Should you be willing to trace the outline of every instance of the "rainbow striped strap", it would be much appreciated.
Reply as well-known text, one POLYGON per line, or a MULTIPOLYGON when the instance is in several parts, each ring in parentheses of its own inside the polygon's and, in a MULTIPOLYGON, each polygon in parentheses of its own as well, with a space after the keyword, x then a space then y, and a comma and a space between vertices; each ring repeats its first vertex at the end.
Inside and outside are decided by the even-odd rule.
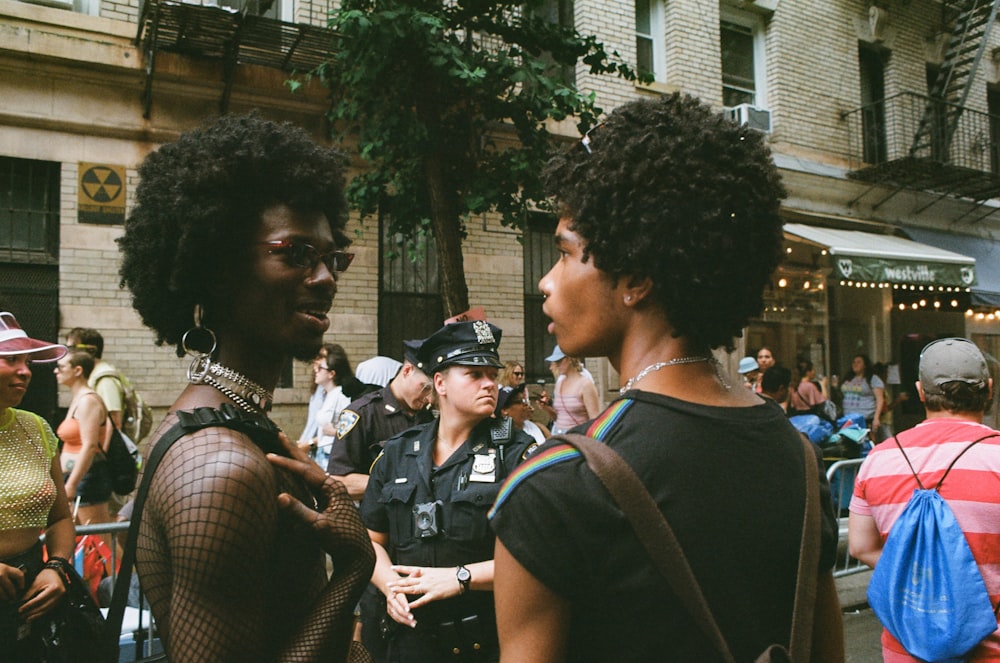
POLYGON ((608 434, 634 402, 632 399, 620 399, 607 408, 600 416, 593 421, 587 430, 586 435, 601 441, 605 439, 608 434))
MULTIPOLYGON (((564 443, 541 447, 539 451, 517 467, 508 477, 499 492, 494 504, 488 513, 488 519, 492 519, 498 510, 510 495, 525 479, 544 469, 582 455, 574 446, 564 443)), ((634 402, 631 398, 616 401, 591 423, 586 432, 588 436, 601 440, 605 438, 634 402)))

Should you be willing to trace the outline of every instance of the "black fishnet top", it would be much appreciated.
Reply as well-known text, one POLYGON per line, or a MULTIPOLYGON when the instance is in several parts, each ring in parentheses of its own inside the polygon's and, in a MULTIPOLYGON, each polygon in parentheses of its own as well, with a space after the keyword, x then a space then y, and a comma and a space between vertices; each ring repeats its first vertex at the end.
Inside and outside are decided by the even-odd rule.
MULTIPOLYGON (((248 436, 225 427, 208 427, 180 438, 167 452, 155 474, 141 521, 136 567, 171 662, 347 661, 354 605, 371 573, 374 556, 358 513, 342 485, 328 478, 317 501, 301 478, 270 465, 263 451, 248 436), (310 528, 278 508, 277 494, 287 492, 309 506, 316 504, 321 515, 310 528), (333 576, 327 580, 324 551, 333 557, 333 576)), ((153 435, 151 447, 178 418, 171 412, 153 435)))

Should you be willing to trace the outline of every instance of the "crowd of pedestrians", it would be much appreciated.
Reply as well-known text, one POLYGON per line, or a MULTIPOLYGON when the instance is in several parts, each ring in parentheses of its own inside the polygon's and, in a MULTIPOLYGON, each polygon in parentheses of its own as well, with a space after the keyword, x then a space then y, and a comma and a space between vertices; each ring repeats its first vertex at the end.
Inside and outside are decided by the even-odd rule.
MULTIPOLYGON (((819 450, 806 444, 787 419, 836 398, 878 432, 885 422, 885 386, 868 357, 859 354, 837 390, 804 359, 793 375, 767 346, 741 360, 734 380, 712 355, 718 347, 732 351, 781 257, 780 179, 762 137, 722 119, 694 97, 674 96, 622 105, 578 145, 553 159, 544 176, 561 213, 554 237, 560 258, 538 284, 557 344, 547 359, 553 391, 531 394, 524 363, 500 355, 501 329, 483 319, 453 323, 401 347, 403 362, 376 356, 353 367, 341 345, 323 343, 340 278, 351 263, 341 155, 317 145, 301 130, 254 116, 220 118, 147 157, 122 241, 121 279, 157 341, 191 357, 187 383, 143 449, 162 457, 143 482, 135 565, 170 661, 375 661, 379 663, 753 660, 772 644, 791 649, 793 661, 843 661, 842 626, 831 574, 838 533, 819 450), (569 432, 596 437, 628 464, 673 532, 717 637, 711 638, 642 542, 644 534, 602 487, 602 479, 574 448, 550 436, 569 432), (302 434, 292 443, 268 418, 279 376, 289 359, 311 362, 315 385, 302 434), (621 377, 619 394, 605 406, 580 357, 606 357, 621 377), (798 560, 807 548, 816 567, 803 574, 798 560), (793 640, 793 623, 814 626, 793 640)), ((29 338, 10 313, 1 313, 0 332, 0 649, 18 663, 46 660, 37 635, 62 596, 74 543, 73 523, 108 523, 116 513, 105 459, 111 431, 128 423, 127 379, 103 358, 103 337, 93 329, 75 328, 64 346, 29 338), (51 362, 71 401, 57 436, 41 418, 16 409, 30 381, 30 363, 51 362)), ((897 443, 919 455, 915 476, 935 475, 951 447, 978 431, 993 384, 969 341, 955 339, 922 355, 918 390, 929 420, 897 443)), ((886 441, 864 463, 850 507, 851 550, 873 567, 909 483, 886 441)), ((995 442, 967 454, 960 470, 990 491, 995 442)), ((883 640, 887 661, 913 660, 889 634, 883 640)), ((976 532, 987 511, 958 512, 962 526, 976 532)), ((987 543, 972 547, 983 565, 995 564, 987 543)), ((989 639, 972 660, 987 660, 1000 646, 989 639)))

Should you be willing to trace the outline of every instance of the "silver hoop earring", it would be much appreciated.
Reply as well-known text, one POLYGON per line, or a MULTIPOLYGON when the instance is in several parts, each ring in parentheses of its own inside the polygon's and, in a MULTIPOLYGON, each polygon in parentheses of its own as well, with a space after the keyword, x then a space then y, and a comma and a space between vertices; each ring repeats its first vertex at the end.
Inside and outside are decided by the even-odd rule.
POLYGON ((212 330, 202 325, 203 315, 203 308, 201 304, 196 304, 194 308, 194 326, 184 333, 181 340, 182 349, 186 355, 192 355, 193 359, 187 371, 187 377, 190 382, 200 384, 206 374, 211 363, 211 357, 217 347, 217 341, 216 336, 212 330))

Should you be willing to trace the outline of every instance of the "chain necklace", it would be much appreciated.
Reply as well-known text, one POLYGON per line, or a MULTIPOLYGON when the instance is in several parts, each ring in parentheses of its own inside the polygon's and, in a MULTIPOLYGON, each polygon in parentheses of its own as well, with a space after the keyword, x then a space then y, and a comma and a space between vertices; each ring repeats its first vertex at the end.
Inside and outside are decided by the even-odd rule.
POLYGON ((628 391, 637 383, 647 376, 648 374, 669 366, 695 363, 711 361, 709 357, 703 356, 689 356, 676 358, 663 362, 659 362, 649 365, 644 368, 636 375, 627 381, 624 387, 620 388, 619 393, 622 395, 628 391))
POLYGON ((205 384, 216 389, 229 398, 246 412, 253 414, 262 414, 268 412, 271 408, 273 397, 272 392, 232 369, 212 361, 208 355, 198 355, 194 360, 188 370, 188 381, 194 384, 205 384))

